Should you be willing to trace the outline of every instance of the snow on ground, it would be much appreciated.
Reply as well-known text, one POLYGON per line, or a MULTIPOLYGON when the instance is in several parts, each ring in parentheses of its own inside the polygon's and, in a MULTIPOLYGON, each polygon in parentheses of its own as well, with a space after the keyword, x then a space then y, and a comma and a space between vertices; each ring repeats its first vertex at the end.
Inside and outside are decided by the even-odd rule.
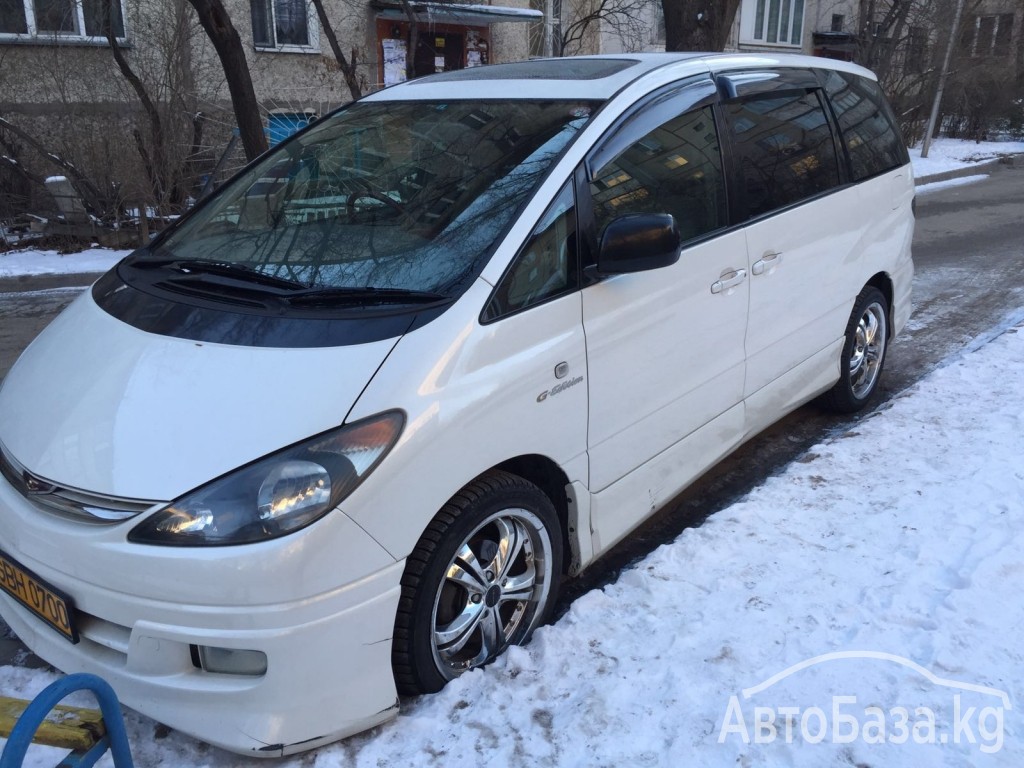
MULTIPOLYGON (((1024 654, 1018 644, 1024 625, 1024 463, 1024 328, 1019 311, 1013 324, 980 340, 977 349, 957 356, 882 409, 820 444, 745 497, 623 571, 614 583, 581 596, 558 622, 539 630, 529 647, 515 648, 488 668, 465 675, 438 694, 404 702, 400 718, 367 734, 275 764, 287 768, 469 764, 516 766, 818 766, 837 765, 1020 766, 1024 760, 1024 654)), ((223 753, 128 712, 128 727, 137 765, 213 768, 268 764, 223 753)), ((29 697, 55 677, 46 671, 0 667, 2 694, 29 697)), ((54 752, 41 748, 25 765, 52 766, 54 752)))
POLYGON ((1008 155, 1024 153, 1024 141, 999 142, 987 141, 977 142, 957 139, 939 138, 932 142, 929 149, 929 157, 921 158, 921 145, 909 150, 914 172, 916 178, 966 167, 970 165, 1008 155))
POLYGON ((132 251, 93 247, 77 253, 63 254, 56 251, 27 249, 5 252, 0 252, 0 278, 33 275, 84 273, 98 273, 106 271, 132 251))

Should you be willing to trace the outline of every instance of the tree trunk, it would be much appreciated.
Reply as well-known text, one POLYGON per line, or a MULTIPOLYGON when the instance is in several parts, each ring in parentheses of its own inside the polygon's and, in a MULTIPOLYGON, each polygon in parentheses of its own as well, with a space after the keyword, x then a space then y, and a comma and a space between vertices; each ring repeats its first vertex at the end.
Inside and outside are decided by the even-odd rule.
POLYGON ((317 13, 322 30, 336 59, 352 98, 357 99, 362 96, 361 87, 357 78, 356 69, 355 51, 353 49, 351 61, 346 58, 341 48, 332 24, 329 19, 323 4, 323 0, 311 0, 317 13))
POLYGON ((187 0, 196 11, 199 21, 214 47, 223 67, 231 98, 240 137, 247 159, 251 160, 266 151, 268 146, 261 116, 240 36, 234 26, 222 0, 187 0))
POLYGON ((152 152, 147 152, 140 133, 136 130, 134 135, 151 184, 155 204, 160 208, 167 201, 168 189, 167 177, 169 173, 162 120, 157 108, 144 84, 132 68, 117 43, 112 22, 115 14, 114 0, 108 0, 105 29, 107 41, 117 67, 135 92, 146 113, 150 126, 150 137, 152 144, 152 152))
POLYGON ((407 57, 406 73, 407 79, 412 79, 415 75, 415 62, 419 38, 419 25, 415 13, 409 0, 400 0, 401 4, 409 22, 410 36, 407 57))
POLYGON ((726 44, 741 0, 661 0, 665 18, 666 36, 666 51, 722 51, 726 44))

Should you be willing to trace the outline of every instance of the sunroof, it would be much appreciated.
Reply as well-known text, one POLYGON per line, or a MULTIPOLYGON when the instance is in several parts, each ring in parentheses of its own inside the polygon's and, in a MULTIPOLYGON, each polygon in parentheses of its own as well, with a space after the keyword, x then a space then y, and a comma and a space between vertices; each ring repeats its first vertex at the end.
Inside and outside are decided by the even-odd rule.
POLYGON ((412 81, 410 84, 428 84, 451 80, 596 80, 611 76, 637 64, 637 60, 621 59, 546 59, 478 67, 447 72, 412 81))

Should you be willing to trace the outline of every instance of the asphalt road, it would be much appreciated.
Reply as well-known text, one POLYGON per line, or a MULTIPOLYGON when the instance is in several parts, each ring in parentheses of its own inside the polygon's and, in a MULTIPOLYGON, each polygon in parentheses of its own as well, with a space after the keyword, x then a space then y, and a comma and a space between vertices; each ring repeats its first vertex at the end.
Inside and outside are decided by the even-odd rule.
MULTIPOLYGON (((1024 167, 997 166, 983 182, 921 194, 918 198, 915 255, 914 314, 906 330, 890 347, 877 409, 949 358, 1007 322, 1024 319, 1024 167)), ((853 428, 869 414, 841 418, 821 411, 812 404, 796 411, 726 459, 579 578, 565 585, 559 603, 559 615, 580 593, 614 580, 624 567, 743 495, 768 475, 776 473, 816 443, 853 428)), ((56 313, 76 296, 90 278, 86 276, 0 280, 0 376, 11 366, 19 353, 56 313)), ((0 663, 30 665, 38 662, 11 638, 0 621, 0 663)))

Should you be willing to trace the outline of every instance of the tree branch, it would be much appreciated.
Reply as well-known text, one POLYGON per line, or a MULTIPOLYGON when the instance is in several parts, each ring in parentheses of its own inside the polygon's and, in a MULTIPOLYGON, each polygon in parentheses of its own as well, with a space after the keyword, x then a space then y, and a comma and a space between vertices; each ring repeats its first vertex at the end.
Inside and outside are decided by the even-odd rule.
POLYGON ((355 50, 353 53, 351 61, 345 57, 339 43, 334 29, 328 17, 322 0, 311 0, 318 16, 322 30, 336 59, 351 95, 354 100, 363 96, 356 72, 355 50))

